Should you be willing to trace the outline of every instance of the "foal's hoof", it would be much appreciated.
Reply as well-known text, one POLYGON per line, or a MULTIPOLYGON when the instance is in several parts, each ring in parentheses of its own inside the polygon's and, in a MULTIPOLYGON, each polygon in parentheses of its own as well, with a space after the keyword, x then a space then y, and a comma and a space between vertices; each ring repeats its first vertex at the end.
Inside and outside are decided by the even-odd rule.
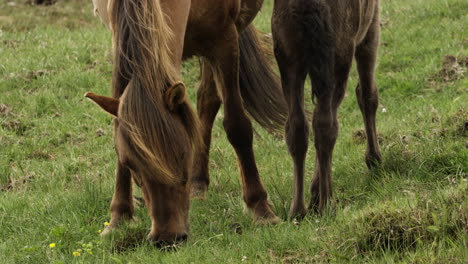
POLYGON ((301 207, 291 207, 288 217, 289 220, 294 220, 292 219, 301 220, 306 216, 307 212, 306 208, 303 206, 301 207))
POLYGON ((382 160, 381 155, 379 154, 369 155, 371 154, 366 154, 366 159, 365 157, 366 164, 369 169, 372 169, 377 167, 381 164, 382 160))

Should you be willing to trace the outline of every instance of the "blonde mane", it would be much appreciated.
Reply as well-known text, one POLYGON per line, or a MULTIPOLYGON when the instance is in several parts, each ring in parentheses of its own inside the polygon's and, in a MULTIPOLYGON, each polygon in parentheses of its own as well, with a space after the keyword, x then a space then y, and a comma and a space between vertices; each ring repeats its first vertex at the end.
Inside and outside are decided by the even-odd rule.
POLYGON ((173 33, 167 22, 159 1, 158 0, 148 1, 127 0, 127 1, 112 0, 110 7, 115 62, 113 76, 114 97, 118 98, 121 96, 119 112, 119 124, 126 130, 128 138, 128 144, 139 159, 145 161, 145 166, 154 169, 159 181, 168 183, 177 181, 177 176, 181 175, 181 169, 180 158, 173 153, 185 148, 187 144, 195 144, 201 141, 198 130, 198 119, 187 101, 183 102, 176 111, 170 111, 164 99, 164 94, 166 90, 178 81, 179 74, 174 66, 169 45, 173 33))

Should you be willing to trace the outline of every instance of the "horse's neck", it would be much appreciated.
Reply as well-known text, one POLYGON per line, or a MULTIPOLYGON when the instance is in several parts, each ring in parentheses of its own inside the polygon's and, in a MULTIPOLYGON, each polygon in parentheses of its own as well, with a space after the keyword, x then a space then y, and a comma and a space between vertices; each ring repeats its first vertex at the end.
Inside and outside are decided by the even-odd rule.
POLYGON ((180 73, 184 44, 184 39, 187 27, 190 11, 191 4, 191 0, 161 0, 161 6, 163 12, 166 16, 168 24, 173 34, 169 42, 169 46, 172 57, 172 62, 178 73, 180 73))

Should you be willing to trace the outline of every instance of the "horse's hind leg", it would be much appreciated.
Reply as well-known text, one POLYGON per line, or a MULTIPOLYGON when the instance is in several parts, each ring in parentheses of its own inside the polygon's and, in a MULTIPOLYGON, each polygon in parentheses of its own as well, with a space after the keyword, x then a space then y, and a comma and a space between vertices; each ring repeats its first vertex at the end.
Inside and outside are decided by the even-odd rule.
POLYGON ((119 162, 118 162, 117 166, 117 170, 114 193, 112 200, 110 209, 111 213, 111 220, 109 226, 108 225, 100 235, 105 235, 109 233, 112 229, 116 228, 121 222, 125 220, 132 219, 134 209, 132 193, 132 185, 131 174, 130 170, 119 162))
MULTIPOLYGON (((350 69, 351 69, 354 52, 354 44, 349 44, 348 46, 344 46, 340 48, 339 54, 336 54, 335 59, 334 71, 335 81, 335 90, 332 97, 331 108, 334 113, 336 119, 336 112, 344 97, 346 90, 350 69)), ((318 211, 319 207, 320 193, 320 179, 322 178, 320 175, 321 171, 320 167, 320 163, 318 160, 318 154, 315 160, 315 168, 313 180, 311 186, 311 201, 308 208, 313 210, 318 211)), ((329 188, 328 192, 332 194, 331 184, 327 186, 329 188)), ((336 127, 338 130, 338 123, 336 123, 336 127)))
POLYGON ((317 160, 314 175, 316 175, 318 183, 318 204, 314 205, 314 197, 317 193, 312 193, 312 199, 309 208, 312 209, 317 209, 320 213, 322 211, 332 197, 331 167, 332 159, 332 155, 338 132, 338 125, 336 111, 332 106, 333 82, 324 82, 324 86, 320 87, 321 81, 314 81, 317 76, 311 78, 315 90, 317 88, 322 90, 317 98, 317 104, 314 111, 313 118, 314 143, 316 151, 316 158, 317 160))
POLYGON ((243 186, 243 198, 247 206, 254 214, 255 221, 258 223, 277 223, 278 219, 272 211, 267 199, 267 193, 260 180, 253 152, 253 131, 251 122, 245 114, 241 97, 239 85, 239 56, 238 33, 236 28, 233 23, 226 28, 222 38, 215 42, 213 47, 217 47, 210 56, 215 70, 215 76, 221 84, 222 95, 224 106, 224 116, 223 125, 229 141, 236 151, 240 168, 243 186))
POLYGON ((309 208, 322 212, 332 197, 332 182, 331 175, 332 155, 338 132, 337 111, 338 104, 334 103, 334 99, 336 87, 335 76, 335 40, 331 26, 331 19, 326 8, 320 4, 312 7, 313 21, 308 22, 318 25, 315 29, 307 31, 309 44, 307 47, 306 59, 309 65, 309 74, 312 82, 313 96, 316 100, 316 105, 313 114, 313 119, 312 124, 314 135, 314 142, 316 153, 315 181, 319 190, 314 190, 312 183, 311 192, 312 198, 309 208), (313 198, 318 195, 318 199, 313 198))
POLYGON ((293 191, 294 189, 293 199, 289 214, 289 218, 297 217, 302 219, 306 214, 306 210, 304 198, 304 185, 305 161, 308 148, 309 126, 304 110, 304 82, 307 75, 306 66, 301 64, 299 49, 292 48, 288 37, 281 34, 280 25, 275 25, 273 29, 275 44, 275 54, 281 74, 281 78, 284 96, 288 104, 289 113, 285 128, 286 136, 286 140, 289 152, 292 157, 294 165, 294 182, 293 191), (286 55, 287 52, 295 54, 286 55))
POLYGON ((204 145, 198 146, 195 151, 195 155, 192 170, 192 174, 190 179, 191 193, 192 197, 197 198, 203 198, 208 188, 209 182, 209 169, 208 165, 209 161, 209 155, 211 140, 211 133, 214 120, 221 104, 221 99, 219 98, 211 67, 207 62, 203 62, 202 81, 197 93, 197 111, 201 124, 201 128, 204 145))
POLYGON ((366 163, 369 168, 374 166, 381 161, 381 156, 378 143, 376 128, 376 113, 378 106, 378 93, 374 75, 379 35, 379 28, 378 19, 376 18, 370 28, 364 41, 357 46, 355 55, 359 77, 359 83, 356 89, 356 93, 361 112, 363 116, 367 138, 366 163))

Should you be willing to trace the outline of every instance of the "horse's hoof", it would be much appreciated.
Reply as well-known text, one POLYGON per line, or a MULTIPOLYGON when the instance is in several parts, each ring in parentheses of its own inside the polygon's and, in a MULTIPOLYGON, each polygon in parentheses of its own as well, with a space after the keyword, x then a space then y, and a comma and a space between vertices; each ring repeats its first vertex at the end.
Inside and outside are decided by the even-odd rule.
POLYGON ((291 208, 289 213, 288 218, 290 220, 296 219, 297 220, 301 220, 306 216, 307 212, 305 206, 301 206, 303 207, 293 207, 291 208))
POLYGON ((266 200, 262 205, 257 205, 255 208, 251 209, 251 210, 254 215, 254 222, 259 225, 275 225, 280 223, 281 221, 273 212, 270 205, 266 200))
POLYGON ((314 214, 320 214, 321 210, 320 212, 319 203, 319 199, 318 195, 316 195, 312 194, 312 195, 308 208, 309 211, 314 214))
POLYGON ((134 217, 115 217, 117 218, 113 218, 110 222, 100 234, 101 237, 105 236, 109 234, 116 229, 122 224, 124 223, 128 223, 132 225, 134 225, 138 224, 139 220, 138 218, 134 217))
POLYGON ((115 228, 110 226, 107 226, 100 234, 101 237, 104 237, 110 234, 115 228))
POLYGON ((265 226, 273 225, 277 225, 277 224, 281 223, 281 219, 279 217, 275 216, 267 218, 259 218, 255 219, 255 224, 265 226))
POLYGON ((379 153, 371 155, 372 154, 366 154, 366 156, 365 161, 368 168, 372 170, 373 169, 377 167, 382 163, 382 159, 380 153, 379 153))

